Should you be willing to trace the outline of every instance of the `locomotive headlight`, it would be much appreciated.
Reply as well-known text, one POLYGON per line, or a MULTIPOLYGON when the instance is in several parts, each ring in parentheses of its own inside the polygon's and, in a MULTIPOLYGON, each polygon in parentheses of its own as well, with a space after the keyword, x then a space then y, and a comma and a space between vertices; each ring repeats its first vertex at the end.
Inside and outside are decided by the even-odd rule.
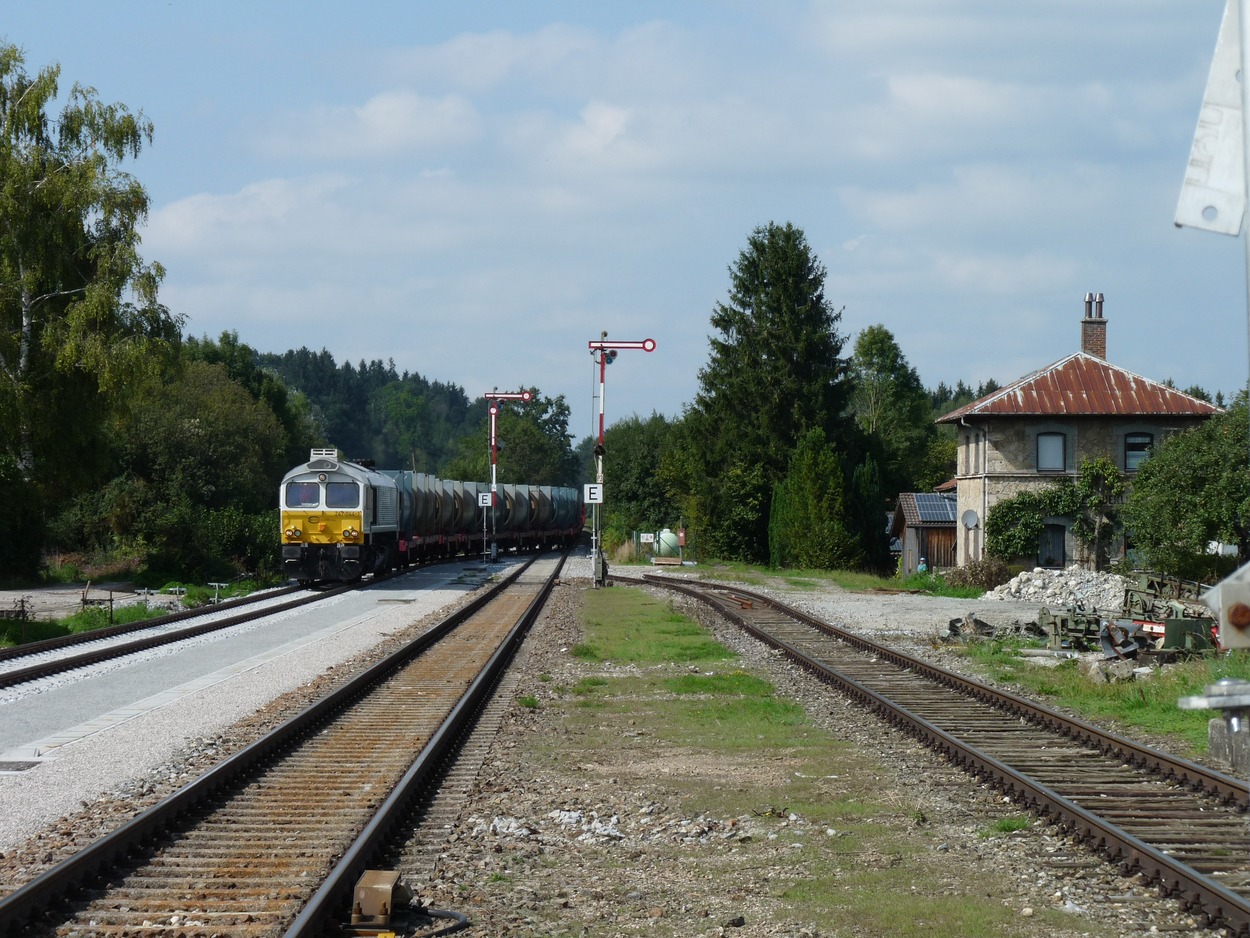
POLYGON ((291 527, 284 530, 285 537, 292 538, 299 538, 301 535, 301 531, 297 528, 291 527))
POLYGON ((343 533, 345 538, 352 539, 358 536, 358 533, 354 527, 348 527, 343 533))

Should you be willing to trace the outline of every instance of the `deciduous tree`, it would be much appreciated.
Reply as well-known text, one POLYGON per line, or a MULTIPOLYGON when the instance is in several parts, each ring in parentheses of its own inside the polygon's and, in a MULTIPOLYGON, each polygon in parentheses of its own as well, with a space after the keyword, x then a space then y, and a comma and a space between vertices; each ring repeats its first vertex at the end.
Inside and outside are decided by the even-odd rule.
MULTIPOLYGON (((578 481, 578 466, 567 431, 570 410, 562 394, 548 399, 535 388, 529 388, 534 397, 528 402, 500 401, 496 422, 496 434, 501 446, 496 469, 498 482, 570 486, 578 481)), ((438 471, 444 478, 488 481, 490 474, 488 421, 483 420, 477 432, 461 438, 457 455, 438 471)))
POLYGON ((1236 405, 1198 427, 1162 440, 1138 468, 1123 512, 1135 548, 1141 550, 1152 567, 1177 576, 1208 580, 1219 575, 1215 558, 1207 550, 1213 541, 1236 545, 1238 563, 1250 562, 1250 449, 1248 445, 1246 392, 1242 392, 1236 405))
POLYGON ((0 46, 0 439, 23 477, 62 495, 65 483, 82 483, 98 452, 103 417, 128 385, 160 368, 179 339, 179 321, 156 300, 163 269, 140 258, 138 228, 148 213, 148 196, 140 184, 119 167, 152 139, 152 122, 121 105, 102 103, 93 89, 74 84, 58 116, 48 114, 59 93, 59 66, 46 67, 32 77, 25 70, 23 52, 13 45, 0 46))
POLYGON ((883 325, 877 324, 864 329, 856 339, 850 365, 852 385, 851 407, 860 429, 878 442, 883 456, 882 483, 888 495, 892 497, 901 491, 912 491, 925 472, 930 445, 938 433, 932 418, 929 398, 915 369, 910 366, 891 332, 883 325))
POLYGON ((605 436, 605 489, 610 495, 605 504, 605 540, 610 548, 615 541, 626 539, 634 530, 655 532, 666 526, 675 526, 681 518, 680 509, 659 478, 659 467, 673 447, 676 436, 673 424, 660 414, 654 413, 645 421, 635 415, 620 421, 607 428, 605 436))

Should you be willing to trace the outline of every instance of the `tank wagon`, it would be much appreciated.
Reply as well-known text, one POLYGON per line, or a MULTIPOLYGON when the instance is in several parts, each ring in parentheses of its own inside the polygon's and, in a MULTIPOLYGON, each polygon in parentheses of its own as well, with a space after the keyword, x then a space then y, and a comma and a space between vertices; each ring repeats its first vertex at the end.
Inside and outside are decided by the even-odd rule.
POLYGON ((404 567, 434 557, 482 552, 484 534, 502 549, 522 550, 570 547, 583 530, 584 516, 580 493, 574 488, 500 484, 495 506, 481 507, 479 496, 490 491, 488 484, 440 479, 432 475, 402 470, 378 470, 366 462, 341 459, 336 449, 312 449, 308 463, 292 468, 283 478, 279 494, 283 572, 302 583, 327 580, 347 581, 404 567))

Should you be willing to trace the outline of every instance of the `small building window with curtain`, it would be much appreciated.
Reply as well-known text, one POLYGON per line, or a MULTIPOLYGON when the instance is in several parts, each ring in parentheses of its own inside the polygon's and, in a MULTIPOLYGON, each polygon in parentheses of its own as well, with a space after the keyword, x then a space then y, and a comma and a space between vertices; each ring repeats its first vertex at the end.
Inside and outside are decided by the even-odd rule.
POLYGON ((1125 436, 1125 451, 1124 466, 1126 471, 1133 472, 1137 470, 1142 462, 1148 455, 1153 443, 1153 434, 1145 433, 1130 433, 1125 436))
POLYGON ((1037 434, 1037 471, 1041 472, 1052 471, 1064 471, 1066 467, 1066 435, 1062 433, 1051 432, 1037 434))

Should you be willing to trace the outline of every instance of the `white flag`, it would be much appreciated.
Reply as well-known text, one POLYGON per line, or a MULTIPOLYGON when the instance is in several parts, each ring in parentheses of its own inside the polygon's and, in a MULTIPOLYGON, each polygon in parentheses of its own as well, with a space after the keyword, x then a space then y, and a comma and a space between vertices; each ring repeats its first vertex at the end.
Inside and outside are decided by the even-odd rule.
POLYGON ((1246 205, 1246 177, 1241 90, 1238 75, 1242 60, 1239 0, 1227 0, 1175 219, 1176 224, 1234 236, 1240 233, 1246 205))

